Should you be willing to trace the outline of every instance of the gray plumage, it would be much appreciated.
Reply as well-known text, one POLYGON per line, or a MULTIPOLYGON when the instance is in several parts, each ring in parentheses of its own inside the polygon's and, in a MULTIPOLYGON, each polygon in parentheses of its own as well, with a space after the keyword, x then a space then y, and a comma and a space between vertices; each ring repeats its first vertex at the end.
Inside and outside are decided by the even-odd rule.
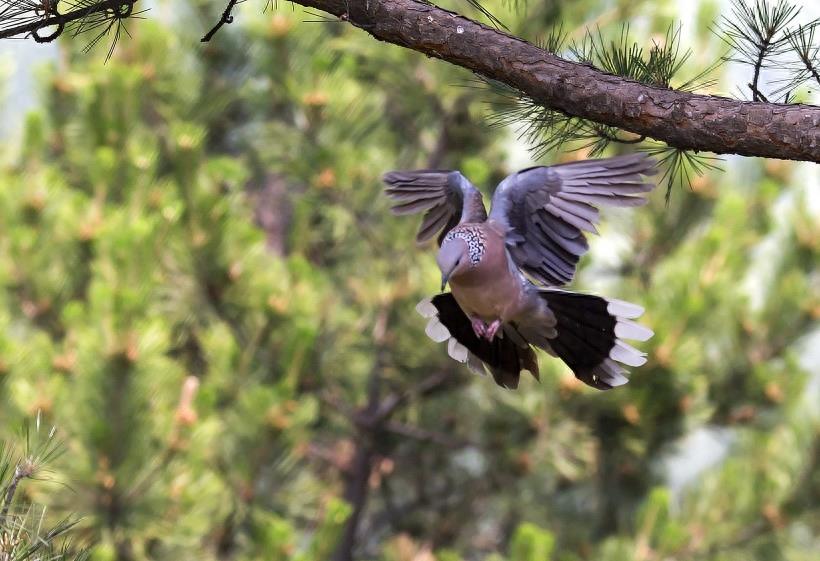
POLYGON ((426 212, 416 237, 417 243, 423 243, 440 231, 439 246, 443 236, 459 222, 484 222, 487 217, 481 193, 459 171, 420 170, 407 172, 391 171, 383 177, 388 186, 384 191, 396 203, 391 209, 396 215, 426 212))
POLYGON ((598 205, 639 206, 647 202, 645 195, 655 186, 642 179, 655 173, 655 162, 643 154, 527 168, 505 178, 494 191, 491 214, 487 215, 481 194, 459 171, 429 171, 390 172, 383 177, 396 214, 425 213, 416 239, 420 244, 439 233, 437 262, 442 273, 442 290, 449 282, 452 292, 439 295, 418 305, 420 313, 431 319, 426 332, 436 341, 448 341, 448 354, 478 372, 488 367, 498 384, 517 388, 520 370, 528 370, 537 377, 539 371, 530 344, 564 360, 580 380, 602 390, 626 383, 626 372, 618 363, 637 367, 645 362, 645 355, 622 341, 626 338, 645 340, 652 336, 651 330, 631 321, 643 312, 640 306, 590 295, 578 294, 557 289, 573 280, 579 258, 589 249, 585 232, 597 233, 598 205))
POLYGON ((490 219, 501 225, 506 232, 506 242, 512 258, 524 272, 546 285, 559 286, 571 281, 580 258, 589 248, 584 232, 597 233, 598 211, 594 205, 627 206, 640 206, 648 201, 642 196, 650 191, 655 185, 643 181, 640 176, 654 174, 654 162, 642 153, 614 158, 575 162, 546 167, 535 167, 520 171, 504 179, 495 192, 490 219))

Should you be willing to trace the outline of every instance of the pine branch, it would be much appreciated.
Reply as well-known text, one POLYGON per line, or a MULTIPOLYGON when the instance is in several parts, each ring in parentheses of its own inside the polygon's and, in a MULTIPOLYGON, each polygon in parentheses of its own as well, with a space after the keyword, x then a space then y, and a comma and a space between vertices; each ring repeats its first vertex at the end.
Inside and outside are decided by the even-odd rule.
POLYGON ((791 90, 812 79, 820 86, 820 42, 815 42, 815 32, 820 26, 820 20, 816 20, 807 25, 801 25, 795 30, 790 30, 785 34, 791 48, 791 52, 797 56, 799 62, 797 63, 794 76, 785 89, 791 90))
POLYGON ((339 17, 377 38, 447 61, 514 88, 551 111, 623 130, 660 141, 679 149, 820 162, 820 107, 805 105, 788 105, 742 101, 714 96, 699 95, 641 83, 560 58, 527 42, 437 7, 410 0, 294 0, 297 4, 318 9, 339 17))
POLYGON ((31 476, 32 472, 29 470, 24 470, 22 465, 17 465, 11 480, 7 487, 3 502, 2 510, 0 512, 0 525, 4 524, 18 487, 21 481, 25 478, 31 476))
POLYGON ((4 446, 0 448, 0 481, 9 473, 11 465, 14 465, 13 473, 9 482, 5 488, 2 499, 2 508, 0 508, 0 525, 5 524, 12 504, 20 483, 25 479, 34 478, 39 472, 43 470, 45 465, 62 453, 62 443, 55 438, 56 428, 52 427, 41 439, 41 417, 39 413, 36 418, 34 435, 39 441, 33 442, 30 422, 26 421, 23 425, 23 436, 25 444, 24 454, 16 463, 11 460, 11 456, 4 446))
MULTIPOLYGON (((522 134, 532 146, 537 158, 570 142, 581 143, 581 148, 589 149, 591 156, 598 156, 612 143, 635 145, 644 143, 646 135, 626 136, 619 128, 571 116, 548 109, 518 90, 491 80, 483 80, 496 95, 490 103, 495 111, 490 125, 523 125, 522 134)), ((662 43, 654 41, 647 56, 642 48, 630 39, 628 26, 623 25, 617 40, 607 42, 599 28, 594 33, 587 31, 582 43, 572 43, 570 51, 576 60, 622 77, 669 88, 691 54, 690 50, 680 53, 680 28, 670 26, 662 43)), ((715 167, 710 162, 716 158, 658 143, 644 149, 660 156, 665 166, 663 177, 667 182, 666 201, 670 199, 672 188, 675 184, 685 184, 691 187, 693 177, 715 167)), ((716 68, 712 65, 692 79, 683 82, 683 89, 692 89, 703 83, 703 78, 716 68)))
POLYGON ((479 79, 479 83, 486 85, 493 96, 488 102, 492 110, 492 115, 489 119, 490 126, 520 126, 519 138, 525 139, 531 146, 536 160, 554 150, 562 148, 566 143, 581 142, 581 147, 590 149, 593 156, 601 153, 610 143, 637 144, 647 139, 644 135, 626 136, 617 128, 574 117, 546 108, 526 95, 502 83, 485 79, 479 79))
POLYGON ((645 148, 645 151, 657 159, 659 164, 664 170, 657 183, 662 183, 666 181, 666 191, 665 198, 667 205, 670 201, 672 189, 675 184, 692 186, 693 176, 700 176, 709 170, 717 171, 721 169, 717 163, 721 161, 720 157, 682 150, 662 144, 645 148))
POLYGON ((139 0, 103 0, 99 2, 74 4, 73 9, 63 14, 59 13, 56 8, 43 11, 41 16, 32 9, 29 17, 25 18, 23 23, 17 23, 23 14, 19 14, 14 18, 10 17, 10 7, 16 3, 4 0, 8 7, 0 13, 0 39, 11 38, 21 36, 31 36, 38 42, 50 42, 60 36, 69 24, 78 23, 79 27, 75 35, 83 31, 83 20, 95 17, 100 17, 106 19, 129 17, 133 15, 133 5, 139 0), (51 34, 47 35, 40 34, 52 26, 56 28, 51 34))
MULTIPOLYGON (((464 0, 471 6, 482 14, 495 26, 501 28, 506 29, 506 26, 494 15, 486 8, 483 6, 479 0, 464 0)), ((519 0, 511 0, 517 4, 519 0)))
MULTIPOLYGON (((414 0, 294 0, 296 4, 319 9, 363 29, 376 37, 450 62, 507 85, 523 93, 550 112, 543 115, 546 121, 588 140, 596 151, 614 139, 607 129, 627 131, 641 137, 655 139, 677 149, 820 162, 820 108, 808 105, 756 104, 723 98, 670 90, 668 82, 689 55, 677 56, 677 31, 671 30, 664 45, 655 45, 646 60, 641 59, 642 51, 622 41, 607 47, 590 35, 588 51, 579 51, 582 64, 570 62, 522 40, 427 3, 414 0), (589 66, 590 52, 599 58, 598 65, 609 74, 589 66)), ((133 14, 134 0, 80 0, 71 11, 61 14, 46 0, 46 4, 35 4, 36 0, 1 0, 8 8, 1 10, 0 39, 25 35, 42 42, 55 40, 70 23, 76 27, 74 34, 105 26, 88 47, 113 31, 114 39, 108 56, 124 28, 121 21, 133 14), (44 35, 47 28, 54 28, 50 35, 44 35)), ((771 8, 759 0, 754 8, 738 7, 737 21, 727 21, 728 40, 741 60, 750 58, 757 71, 750 85, 755 99, 766 100, 759 87, 760 69, 790 44, 785 29, 799 11, 783 0, 771 8)), ((814 47, 809 41, 804 51, 809 76, 818 81, 814 47)), ((223 25, 231 18, 230 9, 225 10, 223 25)), ((681 86, 681 90, 695 87, 692 80, 681 86)), ((481 3, 466 0, 483 10, 481 3)), ((231 9, 238 1, 228 3, 231 9)))
POLYGON ((788 38, 785 32, 788 25, 798 16, 801 9, 785 0, 780 0, 774 5, 769 4, 768 0, 756 0, 754 6, 747 5, 744 0, 732 0, 732 15, 722 17, 718 34, 734 53, 725 59, 753 66, 753 77, 748 86, 752 92, 753 100, 768 102, 767 98, 760 91, 760 83, 761 72, 773 58, 783 54, 788 46, 788 38))

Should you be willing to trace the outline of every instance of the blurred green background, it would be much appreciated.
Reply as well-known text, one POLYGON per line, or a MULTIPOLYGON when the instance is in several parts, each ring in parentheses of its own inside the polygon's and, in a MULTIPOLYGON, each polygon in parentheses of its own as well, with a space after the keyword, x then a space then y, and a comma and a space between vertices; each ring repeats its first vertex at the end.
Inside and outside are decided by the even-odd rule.
MULTIPOLYGON (((105 44, 85 54, 85 36, 44 47, 30 43, 0 44, 0 85, 5 93, 0 181, 0 439, 15 444, 21 421, 42 412, 44 423, 57 426, 66 449, 39 481, 24 484, 17 499, 46 505, 53 516, 79 515, 74 544, 90 546, 92 560, 247 560, 502 561, 818 560, 820 554, 820 174, 816 165, 728 157, 717 171, 674 190, 668 207, 660 187, 645 209, 608 211, 573 287, 643 304, 655 337, 643 346, 650 359, 623 388, 603 394, 579 384, 563 364, 542 355, 542 384, 526 378, 517 392, 504 391, 450 360, 443 347, 428 340, 413 306, 438 288, 432 250, 414 247, 415 220, 391 217, 378 180, 386 170, 417 167, 459 168, 489 193, 499 179, 520 167, 586 156, 584 152, 552 153, 535 162, 514 128, 489 127, 491 96, 466 71, 372 39, 356 29, 283 4, 271 11, 247 2, 207 46, 197 41, 224 9, 220 2, 155 1, 144 20, 133 21, 107 64, 105 44)), ((645 47, 679 21, 695 74, 723 52, 709 26, 722 8, 713 2, 533 1, 517 12, 504 1, 487 2, 514 33, 534 41, 558 23, 575 39, 589 26, 617 30, 622 21, 645 47)), ((717 92, 743 84, 743 71, 726 65, 717 92)))

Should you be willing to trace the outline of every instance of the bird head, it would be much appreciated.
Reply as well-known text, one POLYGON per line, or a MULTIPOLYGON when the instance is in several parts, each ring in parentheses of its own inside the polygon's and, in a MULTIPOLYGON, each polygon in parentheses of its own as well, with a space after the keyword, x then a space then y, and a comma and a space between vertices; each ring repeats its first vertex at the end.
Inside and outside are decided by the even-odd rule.
POLYGON ((469 269, 470 262, 467 243, 463 239, 457 238, 451 238, 444 241, 439 250, 436 260, 442 275, 441 283, 442 292, 451 278, 455 277, 469 269))

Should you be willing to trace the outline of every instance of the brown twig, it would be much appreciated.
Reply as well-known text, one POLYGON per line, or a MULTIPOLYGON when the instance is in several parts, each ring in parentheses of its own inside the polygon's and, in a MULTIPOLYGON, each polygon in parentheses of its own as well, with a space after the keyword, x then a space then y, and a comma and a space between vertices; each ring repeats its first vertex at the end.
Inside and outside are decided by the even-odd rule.
POLYGON ((228 24, 233 23, 234 19, 232 11, 236 4, 244 0, 230 0, 222 15, 215 25, 201 40, 201 42, 209 42, 213 36, 217 33, 222 26, 228 24))
POLYGON ((33 475, 34 471, 34 463, 28 459, 25 459, 16 466, 12 479, 7 487, 3 503, 2 511, 0 511, 0 525, 5 523, 10 507, 19 485, 22 480, 33 475))

